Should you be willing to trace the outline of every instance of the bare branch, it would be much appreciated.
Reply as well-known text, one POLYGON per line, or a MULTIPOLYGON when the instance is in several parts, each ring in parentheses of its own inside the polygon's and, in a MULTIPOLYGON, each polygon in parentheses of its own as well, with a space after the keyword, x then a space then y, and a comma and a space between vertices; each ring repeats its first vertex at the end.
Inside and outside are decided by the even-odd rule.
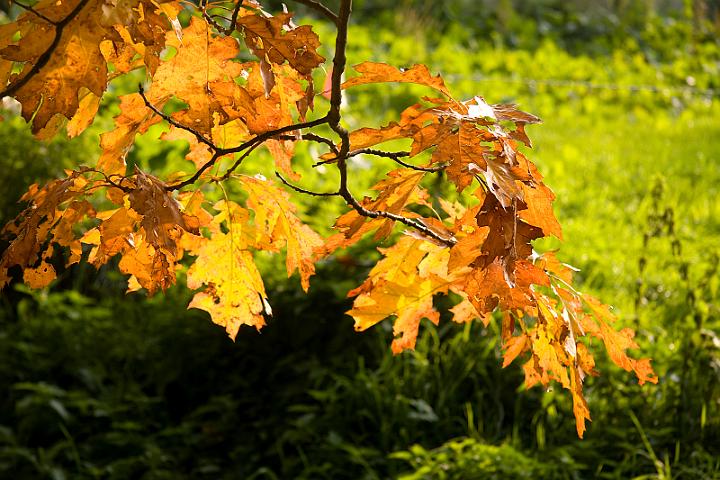
POLYGON ((23 9, 32 13, 43 20, 51 24, 52 25, 56 25, 57 23, 34 9, 35 8, 20 3, 14 0, 12 0, 12 3, 23 9))
POLYGON ((191 133, 197 138, 199 142, 203 143, 212 149, 217 151, 217 148, 213 142, 205 137, 204 135, 196 130, 173 119, 168 115, 162 112, 151 103, 146 96, 142 84, 138 84, 138 89, 139 93, 143 99, 146 106, 171 125, 175 127, 191 133))
POLYGON ((283 177, 280 173, 276 171, 275 174, 285 185, 294 190, 301 193, 313 196, 325 197, 334 196, 340 196, 340 192, 315 192, 308 190, 302 188, 292 184, 283 177))
POLYGON ((402 157, 408 157, 410 152, 390 152, 369 148, 355 150, 348 153, 348 157, 351 157, 362 154, 367 154, 391 159, 402 166, 410 169, 427 172, 438 172, 444 170, 448 165, 444 163, 433 167, 423 167, 410 164, 399 159, 402 157))
POLYGON ((325 16, 329 19, 334 23, 338 24, 338 16, 334 12, 324 5, 318 1, 314 0, 293 0, 296 2, 304 5, 319 12, 325 16))
POLYGON ((263 143, 259 142, 252 146, 240 156, 232 166, 219 178, 216 180, 219 182, 223 181, 229 178, 231 175, 250 154, 258 147, 263 143))

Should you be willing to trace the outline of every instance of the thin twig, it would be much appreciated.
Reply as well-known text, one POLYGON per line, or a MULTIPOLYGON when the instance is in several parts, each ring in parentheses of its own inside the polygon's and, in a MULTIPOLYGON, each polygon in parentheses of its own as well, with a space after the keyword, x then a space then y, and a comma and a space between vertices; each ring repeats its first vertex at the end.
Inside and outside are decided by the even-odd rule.
MULTIPOLYGON (((203 18, 212 26, 218 31, 226 35, 230 35, 232 33, 232 29, 228 29, 228 28, 221 25, 213 18, 213 16, 209 15, 203 7, 202 12, 203 18)), ((224 16, 220 18, 225 18, 224 16)), ((220 15, 213 15, 218 16, 220 15)))
POLYGON ((402 166, 410 169, 427 172, 438 172, 444 170, 448 165, 444 163, 433 167, 423 167, 410 164, 399 159, 402 157, 406 157, 410 156, 409 152, 390 152, 369 148, 365 148, 352 151, 348 153, 348 157, 351 157, 362 154, 367 154, 391 159, 402 166))
POLYGON ((32 7, 22 4, 14 0, 12 0, 12 4, 13 3, 21 8, 34 14, 38 17, 52 25, 56 25, 57 23, 39 12, 32 7))
MULTIPOLYGON (((306 140, 324 144, 329 146, 331 150, 335 153, 338 151, 335 143, 331 140, 322 136, 310 133, 302 134, 301 137, 302 140, 306 140)), ((287 135, 278 135, 275 139, 286 140, 297 140, 297 136, 287 135)))
MULTIPOLYGON (((251 149, 237 161, 229 170, 230 174, 234 170, 249 153, 261 144, 279 134, 294 130, 301 128, 307 128, 325 123, 327 119, 323 118, 314 121, 291 125, 263 133, 258 135, 236 147, 228 148, 221 148, 211 143, 208 143, 215 152, 212 159, 202 166, 193 176, 182 182, 166 187, 169 190, 177 190, 193 183, 222 156, 234 153, 238 153, 249 148, 251 149)), ((227 179, 230 175, 226 172, 222 179, 227 179)), ((183 126, 178 127, 183 129, 183 126)))
POLYGON ((283 177, 280 173, 276 171, 275 174, 285 185, 294 190, 301 193, 313 196, 323 197, 336 196, 340 196, 340 192, 316 192, 304 189, 298 186, 292 184, 283 177))
POLYGON ((339 20, 338 16, 331 10, 326 6, 315 0, 293 0, 296 2, 304 5, 319 12, 325 16, 333 22, 337 24, 339 20))
POLYGON ((260 134, 238 146, 229 148, 223 148, 215 147, 217 151, 224 155, 231 153, 238 153, 253 145, 256 141, 263 142, 285 133, 306 128, 310 128, 325 124, 329 122, 327 115, 315 120, 289 125, 265 132, 260 134))
POLYGON ((131 189, 122 185, 121 183, 116 183, 109 177, 116 176, 120 177, 120 182, 127 179, 127 177, 118 174, 114 174, 108 175, 106 173, 99 170, 90 168, 86 168, 83 172, 88 172, 95 173, 99 174, 104 177, 105 181, 111 186, 119 189, 126 193, 130 191, 131 189))
POLYGON ((240 156, 236 161, 222 176, 217 179, 217 182, 221 182, 229 178, 231 175, 250 154, 258 147, 263 143, 259 142, 253 145, 240 156))
MULTIPOLYGON (((227 36, 231 35, 234 30, 235 32, 238 16, 243 4, 243 0, 239 0, 232 11, 232 18, 227 18, 221 15, 211 15, 207 13, 207 4, 201 5, 202 14, 206 21, 217 30, 227 36), (228 27, 223 26, 216 21, 214 17, 221 18, 229 23, 228 27)), ((223 8, 229 12, 229 9, 219 6, 214 6, 210 8, 223 8)))
POLYGON ((7 88, 0 93, 0 98, 8 96, 12 96, 43 68, 49 61, 60 42, 64 28, 75 18, 88 2, 88 0, 80 0, 73 10, 62 20, 53 24, 55 27, 55 35, 48 49, 39 57, 37 61, 28 72, 28 73, 15 82, 10 84, 7 88))
POLYGON ((203 143, 212 149, 217 149, 213 142, 205 137, 204 135, 193 128, 176 121, 153 105, 146 96, 142 84, 138 84, 138 90, 140 95, 144 101, 145 105, 164 120, 174 127, 187 131, 194 135, 199 142, 203 143))

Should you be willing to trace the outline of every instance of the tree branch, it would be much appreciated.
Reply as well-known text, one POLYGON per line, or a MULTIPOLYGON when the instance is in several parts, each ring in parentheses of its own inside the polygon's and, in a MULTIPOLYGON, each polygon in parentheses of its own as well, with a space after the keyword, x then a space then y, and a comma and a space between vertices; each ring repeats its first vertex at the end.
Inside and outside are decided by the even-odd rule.
POLYGON ((221 182, 229 178, 231 175, 250 154, 258 147, 263 143, 259 142, 252 146, 239 157, 236 161, 222 176, 217 179, 218 182, 221 182))
POLYGON ((212 149, 217 151, 217 148, 213 142, 205 137, 204 135, 193 128, 176 121, 153 105, 146 96, 142 84, 138 84, 138 89, 139 93, 144 101, 145 105, 164 120, 176 128, 184 130, 194 135, 199 142, 203 143, 212 149))
POLYGON ((315 192, 301 188, 301 187, 294 185, 287 181, 280 173, 276 171, 275 174, 285 185, 294 190, 300 193, 307 194, 313 196, 325 197, 334 196, 340 196, 340 192, 315 192))
MULTIPOLYGON (((165 187, 170 191, 180 189, 195 182, 207 169, 214 165, 218 158, 227 154, 238 153, 249 148, 251 149, 237 161, 223 178, 226 178, 255 147, 269 139, 284 133, 305 128, 309 128, 327 123, 327 116, 311 121, 285 126, 257 135, 249 140, 235 147, 227 148, 218 147, 215 143, 193 128, 176 121, 153 105, 146 96, 142 85, 139 85, 139 93, 143 99, 147 107, 171 125, 175 127, 186 131, 192 134, 202 143, 208 146, 214 153, 211 159, 199 168, 191 177, 184 181, 165 187)), ((323 139, 322 142, 327 143, 324 138, 313 134, 312 139, 323 139)))
MULTIPOLYGON (((333 152, 337 152, 337 148, 335 144, 330 139, 311 133, 301 135, 300 139, 328 145, 333 152)), ((274 138, 281 140, 298 140, 297 136, 287 135, 279 135, 274 138)))
POLYGON ((318 1, 314 0, 293 0, 296 2, 304 5, 319 12, 336 24, 338 23, 338 16, 334 12, 324 5, 318 1))
POLYGON ((360 149, 354 150, 348 153, 348 157, 351 157, 362 154, 368 154, 391 159, 402 166, 410 169, 427 172, 438 172, 444 170, 447 166, 447 164, 441 164, 434 167, 423 167, 410 164, 399 159, 402 157, 406 157, 410 156, 409 152, 390 152, 369 148, 360 149))
POLYGON ((54 26, 58 23, 50 19, 36 10, 32 7, 22 4, 14 0, 12 0, 12 3, 23 9, 32 13, 38 17, 54 26))
POLYGON ((239 15, 239 12, 243 5, 243 0, 238 0, 234 9, 232 15, 230 22, 230 27, 231 31, 236 29, 237 19, 239 15))
MULTIPOLYGON (((221 148, 209 141, 207 143, 215 152, 212 158, 196 171, 191 177, 184 181, 166 187, 168 191, 177 190, 193 183, 222 156, 229 154, 242 152, 243 150, 250 149, 243 155, 236 162, 218 181, 226 180, 230 175, 253 150, 267 140, 272 138, 280 134, 303 128, 308 128, 327 123, 326 117, 321 118, 313 121, 290 125, 259 134, 238 146, 230 148, 221 148)), ((174 125, 194 133, 191 129, 175 122, 174 125)))
POLYGON ((350 143, 348 131, 340 125, 340 108, 342 101, 341 79, 346 65, 346 54, 348 23, 352 8, 352 0, 341 0, 340 11, 338 16, 335 55, 333 62, 333 69, 331 81, 331 107, 328 113, 328 124, 341 138, 340 148, 337 157, 337 165, 340 175, 340 185, 338 193, 347 203, 361 215, 370 218, 376 218, 380 217, 390 219, 402 223, 415 229, 445 245, 451 246, 456 243, 456 239, 443 237, 419 221, 384 211, 369 210, 359 203, 348 189, 348 183, 347 160, 350 156, 350 143))

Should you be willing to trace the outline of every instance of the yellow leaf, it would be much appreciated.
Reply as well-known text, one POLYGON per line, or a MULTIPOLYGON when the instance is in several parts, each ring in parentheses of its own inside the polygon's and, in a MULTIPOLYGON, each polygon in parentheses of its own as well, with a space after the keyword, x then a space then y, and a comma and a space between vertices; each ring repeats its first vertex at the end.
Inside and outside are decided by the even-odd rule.
POLYGON ((243 188, 249 193, 248 206, 255 214, 254 221, 257 231, 255 248, 265 249, 282 242, 286 247, 286 268, 289 277, 296 269, 300 275, 301 281, 304 290, 309 289, 309 277, 315 273, 314 260, 314 251, 323 245, 322 238, 294 214, 296 208, 289 200, 289 194, 275 186, 270 181, 249 177, 241 177, 243 188))
POLYGON ((50 284, 56 277, 56 272, 53 266, 44 261, 36 268, 28 268, 24 270, 23 277, 26 284, 32 288, 38 289, 43 288, 50 284))
POLYGON ((195 253, 198 257, 187 273, 187 286, 192 289, 197 289, 205 285, 205 290, 196 294, 187 308, 197 308, 209 312, 214 323, 223 326, 230 337, 234 339, 241 325, 249 325, 259 329, 265 324, 263 313, 270 313, 264 286, 251 254, 241 243, 235 241, 233 235, 216 231, 211 238, 206 240, 195 253))

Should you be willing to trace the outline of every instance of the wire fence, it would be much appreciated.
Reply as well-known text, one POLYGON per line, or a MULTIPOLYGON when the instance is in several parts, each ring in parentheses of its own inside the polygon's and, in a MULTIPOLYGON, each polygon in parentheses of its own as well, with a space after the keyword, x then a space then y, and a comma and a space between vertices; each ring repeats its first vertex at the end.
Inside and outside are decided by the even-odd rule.
POLYGON ((552 78, 541 79, 512 76, 472 75, 463 75, 452 74, 444 76, 448 81, 459 81, 468 80, 476 82, 525 84, 531 89, 541 85, 553 87, 572 88, 582 88, 593 90, 626 91, 632 93, 647 91, 656 94, 694 96, 710 100, 720 98, 720 89, 703 89, 691 85, 661 86, 646 84, 636 85, 605 83, 599 83, 588 81, 552 78))

